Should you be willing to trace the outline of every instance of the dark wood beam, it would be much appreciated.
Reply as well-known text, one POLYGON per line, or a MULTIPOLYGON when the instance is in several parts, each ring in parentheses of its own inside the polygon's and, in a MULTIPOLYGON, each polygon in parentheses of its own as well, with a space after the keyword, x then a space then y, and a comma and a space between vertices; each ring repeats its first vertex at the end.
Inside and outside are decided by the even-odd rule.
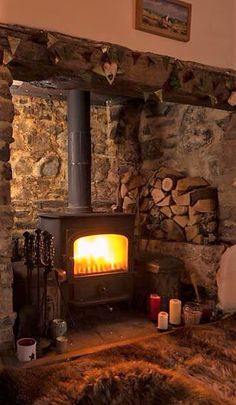
POLYGON ((10 25, 0 25, 0 47, 3 51, 4 61, 11 71, 14 79, 31 82, 38 86, 62 89, 66 90, 76 88, 102 94, 143 98, 151 98, 166 101, 204 106, 228 110, 234 110, 227 101, 231 93, 236 87, 236 72, 232 70, 221 69, 207 66, 192 62, 181 61, 170 57, 134 51, 117 45, 72 37, 56 33, 10 25), (114 82, 110 85, 105 75, 105 65, 112 68, 114 73, 118 69, 114 82))
MULTIPOLYGON (((68 92, 69 90, 62 89, 58 88, 45 87, 39 86, 35 86, 30 83, 26 82, 21 82, 17 83, 13 82, 13 84, 10 89, 12 96, 20 96, 37 97, 45 99, 58 100, 63 100, 63 101, 67 100, 68 92)), ((91 92, 90 101, 91 99, 91 105, 105 106, 107 102, 111 105, 117 105, 124 104, 134 99, 132 98, 123 96, 109 95, 95 93, 91 92)))

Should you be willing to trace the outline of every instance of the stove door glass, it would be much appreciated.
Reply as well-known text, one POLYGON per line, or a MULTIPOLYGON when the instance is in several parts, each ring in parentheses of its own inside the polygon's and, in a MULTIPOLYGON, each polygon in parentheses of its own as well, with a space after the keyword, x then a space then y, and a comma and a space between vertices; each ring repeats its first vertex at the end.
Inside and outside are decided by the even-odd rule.
POLYGON ((99 273, 128 271, 128 239, 126 236, 117 234, 100 234, 98 235, 92 235, 79 238, 75 240, 73 245, 74 275, 76 276, 99 273))

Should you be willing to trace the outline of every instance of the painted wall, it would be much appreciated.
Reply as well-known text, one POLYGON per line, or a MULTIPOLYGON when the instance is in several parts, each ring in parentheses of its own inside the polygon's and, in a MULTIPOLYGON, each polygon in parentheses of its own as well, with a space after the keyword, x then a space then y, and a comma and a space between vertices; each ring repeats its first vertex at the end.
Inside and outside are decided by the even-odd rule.
POLYGON ((181 59, 194 61, 215 66, 236 68, 236 53, 233 46, 236 35, 234 28, 234 22, 236 14, 236 7, 235 0, 187 0, 192 6, 191 40, 187 43, 181 42, 139 31, 134 29, 135 13, 135 0, 71 0, 66 2, 55 0, 42 0, 38 1, 26 0, 0 0, 0 23, 17 24, 56 31, 80 37, 120 44, 136 50, 145 51, 168 55, 181 59))

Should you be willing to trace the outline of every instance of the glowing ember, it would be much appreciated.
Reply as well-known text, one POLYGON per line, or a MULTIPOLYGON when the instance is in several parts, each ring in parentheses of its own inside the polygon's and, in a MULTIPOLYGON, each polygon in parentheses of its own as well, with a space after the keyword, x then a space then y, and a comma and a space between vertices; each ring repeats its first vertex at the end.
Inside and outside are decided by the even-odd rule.
POLYGON ((100 235, 93 235, 79 238, 74 243, 74 274, 76 275, 94 273, 98 273, 116 271, 127 271, 128 261, 128 238, 122 235, 110 234, 104 234, 100 235))

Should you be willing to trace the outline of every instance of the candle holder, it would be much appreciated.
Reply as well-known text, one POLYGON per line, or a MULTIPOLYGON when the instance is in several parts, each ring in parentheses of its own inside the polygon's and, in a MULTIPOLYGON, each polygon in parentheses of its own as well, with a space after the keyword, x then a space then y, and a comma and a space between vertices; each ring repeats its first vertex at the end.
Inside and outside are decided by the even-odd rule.
POLYGON ((201 304, 193 302, 189 302, 185 304, 183 308, 183 312, 184 322, 186 326, 197 325, 200 323, 202 315, 202 308, 201 304))

